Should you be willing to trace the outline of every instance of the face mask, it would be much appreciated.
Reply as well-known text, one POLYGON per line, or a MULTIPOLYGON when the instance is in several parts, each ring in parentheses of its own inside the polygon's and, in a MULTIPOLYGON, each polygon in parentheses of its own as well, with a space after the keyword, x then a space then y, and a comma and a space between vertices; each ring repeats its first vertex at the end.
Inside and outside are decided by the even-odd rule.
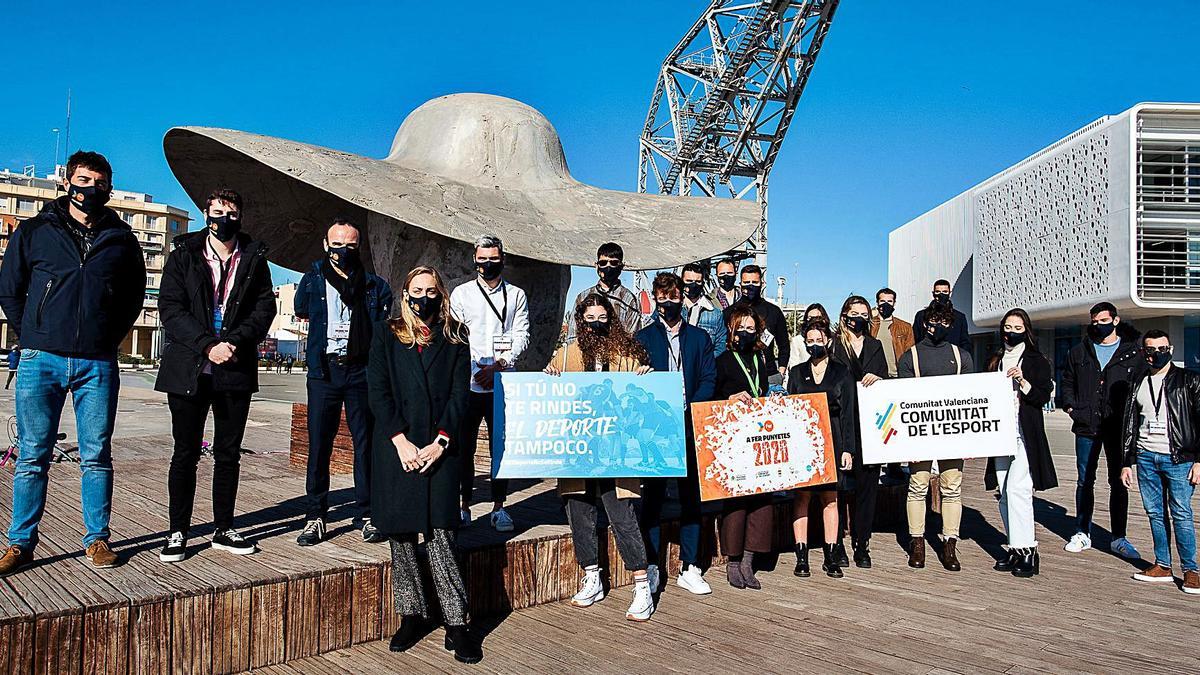
POLYGON ((599 276, 607 286, 614 286, 620 283, 621 266, 609 267, 598 268, 599 276))
POLYGON ((409 296, 408 301, 412 310, 423 322, 427 322, 438 314, 441 304, 441 296, 425 296, 419 297, 409 296))
POLYGON ((936 345, 942 343, 948 334, 949 328, 941 324, 930 324, 929 337, 932 343, 936 345))
POLYGON ((737 351, 750 351, 756 346, 757 340, 757 334, 752 331, 739 330, 735 332, 734 346, 737 351))
POLYGON ((328 252, 331 263, 335 266, 344 271, 355 269, 359 263, 359 255, 357 249, 352 249, 347 246, 329 247, 328 252))
POLYGON ((888 319, 892 317, 894 311, 894 307, 892 303, 882 302, 884 303, 879 303, 878 308, 879 315, 884 319, 888 319))
POLYGON ((947 305, 951 303, 950 293, 934 293, 933 296, 934 302, 947 305))
POLYGON ((213 235, 220 241, 224 243, 232 240, 241 230, 241 223, 240 219, 232 219, 229 214, 219 217, 208 216, 206 221, 213 235))
POLYGON ((846 316, 844 322, 851 331, 857 335, 862 335, 867 329, 869 325, 869 322, 867 318, 859 316, 846 316))
POLYGON ((820 359, 825 357, 828 353, 828 349, 826 345, 819 344, 807 345, 807 351, 812 359, 820 359))
POLYGON ((669 323, 674 323, 680 319, 682 312, 682 303, 678 301, 657 301, 659 311, 663 318, 669 323))
POLYGON ((726 292, 733 290, 735 283, 735 275, 731 274, 727 274, 725 275, 718 275, 717 279, 720 286, 726 292))
POLYGON ((1101 342, 1109 337, 1115 330, 1117 326, 1113 323, 1105 323, 1101 324, 1091 324, 1088 329, 1089 335, 1094 342, 1101 342))
POLYGON ((749 302, 753 302, 759 299, 761 292, 761 286, 757 285, 742 285, 742 294, 744 299, 749 302))
POLYGON ((504 265, 503 260, 497 261, 488 260, 483 262, 476 262, 476 268, 483 279, 487 281, 493 281, 501 275, 504 265))
POLYGON ((595 320, 591 321, 585 321, 584 324, 586 328, 596 335, 602 337, 607 335, 609 329, 607 321, 602 321, 595 320))
POLYGON ((1005 344, 1010 347, 1014 347, 1025 342, 1025 333, 1021 332, 1003 331, 1003 339, 1005 344))
POLYGON ((703 294, 703 285, 699 282, 686 282, 684 285, 684 293, 689 299, 695 301, 703 294))
POLYGON ((1152 352, 1148 351, 1146 353, 1146 357, 1149 364, 1154 370, 1161 369, 1171 362, 1171 358, 1172 354, 1169 352, 1160 352, 1156 350, 1152 352))
POLYGON ((98 215, 110 198, 110 192, 101 190, 95 185, 83 187, 71 184, 68 189, 68 196, 72 204, 89 216, 98 215))

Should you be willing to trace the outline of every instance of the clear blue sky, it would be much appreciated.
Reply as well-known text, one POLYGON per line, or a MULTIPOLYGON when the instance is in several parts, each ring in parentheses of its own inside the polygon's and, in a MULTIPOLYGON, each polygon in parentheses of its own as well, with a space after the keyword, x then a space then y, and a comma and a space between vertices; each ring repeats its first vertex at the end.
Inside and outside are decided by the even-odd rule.
MULTIPOLYGON (((193 209, 162 158, 161 137, 170 126, 186 124, 221 126, 290 138, 375 157, 385 156, 396 128, 407 113, 430 97, 473 90, 513 97, 542 110, 560 131, 572 171, 580 179, 609 189, 636 188, 637 139, 661 60, 707 4, 699 0, 612 2, 439 3, 355 2, 53 3, 7 0, 1 32, 11 87, 0 121, 0 166, 16 170, 32 162, 49 171, 68 86, 75 97, 70 147, 100 150, 113 161, 118 186, 151 193, 159 200, 193 209)), ((1076 128, 1144 100, 1200 101, 1200 72, 1193 54, 1200 21, 1195 0, 1132 3, 1107 0, 1030 3, 970 2, 904 3, 881 0, 843 0, 771 178, 771 275, 789 275, 789 297, 838 305, 848 292, 869 293, 886 282, 887 232, 1076 128)), ((576 288, 595 278, 590 270, 576 270, 576 288)))

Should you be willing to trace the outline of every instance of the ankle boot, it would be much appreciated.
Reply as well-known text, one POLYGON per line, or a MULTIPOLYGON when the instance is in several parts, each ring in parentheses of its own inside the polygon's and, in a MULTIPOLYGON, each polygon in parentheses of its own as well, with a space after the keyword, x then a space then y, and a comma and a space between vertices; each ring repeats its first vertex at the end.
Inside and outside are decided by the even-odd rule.
POLYGON ((746 551, 743 556, 740 565, 740 571, 745 584, 746 588, 759 591, 762 587, 754 572, 753 563, 754 552, 746 551))
POLYGON ((1011 571, 1012 574, 1017 577, 1027 578, 1040 574, 1040 557, 1036 547, 1020 549, 1019 554, 1011 571))
POLYGON ((844 540, 840 539, 835 546, 836 561, 839 567, 848 567, 850 563, 847 554, 846 548, 844 545, 844 540))
POLYGON ((811 576, 808 559, 808 546, 805 544, 796 544, 795 549, 797 560, 794 571, 794 575, 798 577, 807 577, 811 576))
POLYGON ((872 561, 869 550, 869 541, 853 542, 854 562, 857 567, 864 569, 870 569, 872 566, 872 561))
POLYGON ((945 539, 943 550, 943 565, 946 570, 951 571, 961 571, 961 565, 956 554, 956 550, 957 538, 951 538, 945 539))
POLYGON ((727 578, 728 582, 733 588, 742 589, 746 587, 746 583, 742 575, 740 561, 736 561, 731 558, 727 564, 727 578))
POLYGON ((402 616, 401 624, 390 640, 389 649, 393 652, 402 652, 409 649, 421 641, 428 632, 427 623, 421 617, 410 615, 402 616))
POLYGON ((478 663, 483 657, 480 641, 466 625, 446 626, 445 647, 448 651, 452 651, 456 660, 466 664, 478 663))
POLYGON ((1016 566, 1020 553, 1020 549, 1014 548, 1009 548, 1005 557, 995 563, 993 570, 1003 572, 1012 572, 1016 566))
POLYGON ((838 552, 839 544, 824 544, 823 548, 824 558, 822 569, 829 577, 836 578, 840 578, 844 576, 838 561, 838 552))
POLYGON ((923 536, 913 536, 909 545, 909 554, 908 565, 912 568, 920 569, 925 567, 925 541, 923 536))

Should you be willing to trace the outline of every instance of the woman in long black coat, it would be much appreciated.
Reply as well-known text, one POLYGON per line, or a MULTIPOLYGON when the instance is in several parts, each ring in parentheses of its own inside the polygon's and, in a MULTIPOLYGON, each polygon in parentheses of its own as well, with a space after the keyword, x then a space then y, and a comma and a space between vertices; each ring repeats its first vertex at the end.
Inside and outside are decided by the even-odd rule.
POLYGON ((397 317, 378 325, 374 331, 367 372, 370 407, 374 416, 371 488, 372 523, 390 538, 395 608, 404 617, 389 646, 395 652, 413 647, 424 635, 429 612, 416 552, 417 535, 424 535, 432 577, 446 627, 446 645, 459 661, 473 663, 483 658, 478 641, 467 628, 467 593, 457 562, 454 537, 459 524, 457 443, 468 400, 470 359, 466 328, 451 316, 444 283, 437 270, 420 266, 407 274, 397 317))
POLYGON ((1033 504, 1033 491, 1057 488, 1057 480, 1043 422, 1043 407, 1052 397, 1052 369, 1047 358, 1038 351, 1029 315, 1022 309, 1016 308, 1006 313, 1001 326, 1002 347, 989 361, 987 370, 1005 372, 1012 380, 1015 392, 1018 417, 1018 445, 1014 457, 989 458, 985 482, 987 489, 1000 489, 999 507, 1009 541, 1009 551, 1006 558, 997 562, 994 569, 1025 578, 1040 573, 1040 562, 1037 550, 1033 504))

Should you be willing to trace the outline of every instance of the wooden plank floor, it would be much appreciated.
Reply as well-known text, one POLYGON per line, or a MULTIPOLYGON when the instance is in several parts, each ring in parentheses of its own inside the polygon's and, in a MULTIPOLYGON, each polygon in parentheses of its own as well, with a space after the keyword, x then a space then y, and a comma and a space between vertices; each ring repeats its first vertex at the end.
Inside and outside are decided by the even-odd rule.
MULTIPOLYGON (((443 631, 437 630, 408 654, 391 654, 382 640, 263 670, 267 673, 534 672, 670 672, 871 673, 1200 672, 1200 658, 1189 637, 1200 608, 1200 597, 1185 595, 1174 584, 1140 584, 1129 577, 1140 566, 1107 553, 1106 488, 1099 487, 1096 550, 1073 556, 1060 548, 1074 527, 1066 512, 1073 511, 1072 461, 1059 456, 1057 469, 1068 485, 1039 495, 1037 510, 1043 575, 1026 581, 990 570, 1002 539, 994 497, 982 490, 982 461, 967 464, 962 572, 946 572, 932 559, 926 570, 907 569, 905 553, 895 535, 876 535, 873 570, 849 569, 842 580, 829 579, 815 569, 815 576, 802 580, 791 575, 794 555, 782 554, 773 570, 760 573, 763 591, 736 591, 725 584, 721 568, 707 573, 715 593, 699 598, 669 584, 650 623, 636 625, 622 618, 632 593, 622 588, 594 607, 579 611, 562 602, 530 608, 485 622, 485 661, 472 667, 457 664, 441 645, 443 631)), ((1148 527, 1135 493, 1130 510, 1130 537, 1145 556, 1153 555, 1148 527)))

